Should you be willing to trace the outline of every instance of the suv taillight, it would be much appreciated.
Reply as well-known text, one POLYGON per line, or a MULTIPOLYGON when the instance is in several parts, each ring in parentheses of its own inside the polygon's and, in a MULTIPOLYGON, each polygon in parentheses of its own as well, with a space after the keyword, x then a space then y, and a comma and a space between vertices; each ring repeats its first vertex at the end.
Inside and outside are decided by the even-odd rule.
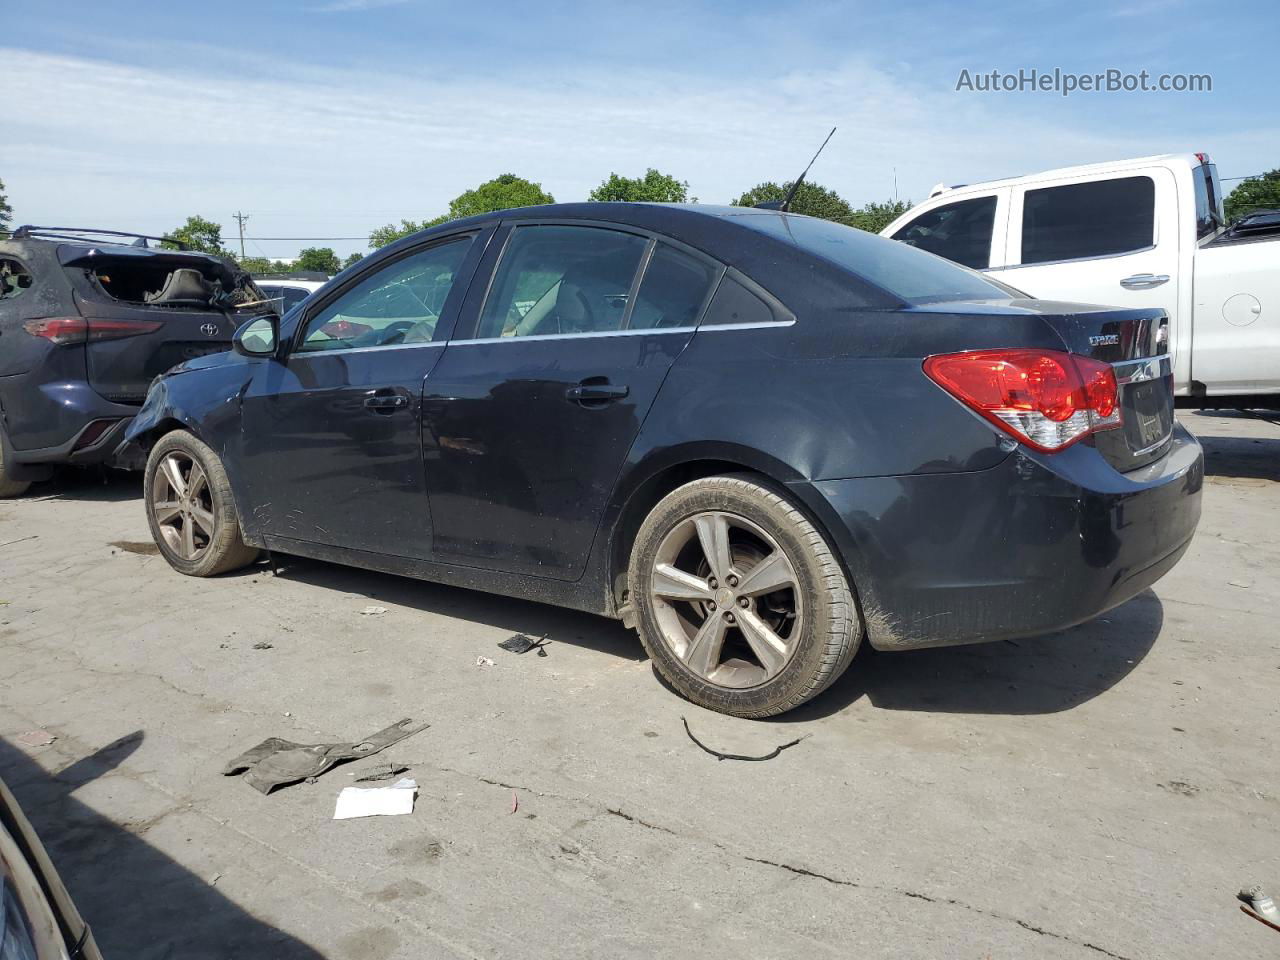
POLYGON ((43 338, 60 345, 131 337, 153 332, 161 328, 164 322, 156 321, 102 319, 87 319, 77 316, 34 319, 24 323, 24 329, 31 335, 43 338))
POLYGON ((1121 423, 1117 383, 1111 365, 1093 359, 1054 350, 1022 349, 1000 349, 931 356, 924 361, 924 372, 938 385, 992 423, 1031 448, 1043 452, 1057 452, 1095 431, 1118 427, 1121 423))

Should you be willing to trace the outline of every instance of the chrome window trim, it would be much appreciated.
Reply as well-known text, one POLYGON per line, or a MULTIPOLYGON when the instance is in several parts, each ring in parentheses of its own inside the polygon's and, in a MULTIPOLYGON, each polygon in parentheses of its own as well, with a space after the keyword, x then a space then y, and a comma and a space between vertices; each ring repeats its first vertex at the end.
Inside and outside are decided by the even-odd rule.
POLYGON ((440 341, 426 341, 410 343, 377 345, 361 347, 348 347, 331 349, 311 350, 294 350, 290 352, 289 358, 300 357, 304 358, 329 356, 343 354, 436 347, 444 347, 448 341, 440 341))
POLYGON ((647 335, 657 335, 695 332, 698 328, 694 326, 680 326, 682 327, 626 329, 621 330, 575 333, 464 339, 448 341, 455 346, 463 346, 473 344, 494 344, 557 340, 577 340, 595 338, 647 335))

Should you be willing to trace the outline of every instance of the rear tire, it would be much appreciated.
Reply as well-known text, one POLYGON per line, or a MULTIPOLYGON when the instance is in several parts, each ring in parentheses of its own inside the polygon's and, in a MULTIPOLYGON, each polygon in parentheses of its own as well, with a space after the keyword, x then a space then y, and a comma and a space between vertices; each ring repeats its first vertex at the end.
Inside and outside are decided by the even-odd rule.
POLYGON ((627 580, 641 640, 662 677, 683 696, 702 707, 739 717, 765 718, 791 710, 825 690, 849 665, 864 633, 855 601, 842 567, 822 534, 784 493, 753 475, 723 475, 696 480, 673 491, 655 506, 637 532, 627 580))
POLYGON ((150 451, 144 476, 144 502, 152 535, 161 553, 174 569, 189 576, 210 577, 246 566, 257 559, 259 550, 244 543, 230 484, 220 459, 210 447, 185 430, 175 430, 162 437, 150 451))
POLYGON ((25 494, 31 485, 29 481, 19 481, 10 479, 5 466, 3 448, 4 444, 0 443, 0 498, 14 498, 25 494))

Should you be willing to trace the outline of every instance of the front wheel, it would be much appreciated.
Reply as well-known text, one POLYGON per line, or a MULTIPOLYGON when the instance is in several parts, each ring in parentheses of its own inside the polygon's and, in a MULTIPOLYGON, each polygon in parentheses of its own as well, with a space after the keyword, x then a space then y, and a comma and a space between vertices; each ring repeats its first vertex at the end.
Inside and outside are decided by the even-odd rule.
POLYGON ((187 575, 201 577, 213 576, 245 566, 257 559, 259 551, 243 542, 230 484, 220 459, 212 449, 186 430, 175 430, 160 439, 150 452, 144 477, 144 499, 151 533, 161 553, 173 568, 187 575))
POLYGON ((686 698, 709 709, 741 717, 764 718, 793 709, 824 690, 847 668, 862 638, 861 622, 844 571, 820 531, 781 493, 752 475, 729 475, 701 479, 682 486, 660 501, 641 525, 633 550, 627 579, 641 639, 661 675, 686 698))

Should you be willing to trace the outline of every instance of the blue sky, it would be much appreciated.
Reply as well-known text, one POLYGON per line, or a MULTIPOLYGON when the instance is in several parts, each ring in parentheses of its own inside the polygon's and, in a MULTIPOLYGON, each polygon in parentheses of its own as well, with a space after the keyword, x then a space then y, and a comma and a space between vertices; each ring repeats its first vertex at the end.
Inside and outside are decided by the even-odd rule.
MULTIPOLYGON (((794 177, 833 124, 840 128, 810 177, 860 203, 898 195, 921 200, 935 182, 970 182, 1071 164, 1167 152, 1208 150, 1226 178, 1280 167, 1280 121, 1274 65, 1259 54, 1280 42, 1280 21, 1272 2, 1223 5, 1167 0, 1059 4, 1033 0, 966 5, 905 0, 846 3, 443 3, 436 0, 282 0, 278 2, 0 2, 0 68, 7 103, 0 120, 0 170, 18 221, 164 231, 194 212, 215 220, 233 237, 236 210, 248 212, 250 237, 360 237, 392 219, 433 217, 460 191, 508 170, 539 182, 560 200, 579 200, 611 171, 635 176, 651 165, 684 179, 703 202, 726 202, 759 181, 794 177), (1081 94, 956 92, 959 72, 1034 68, 1086 73, 1111 69, 1212 74, 1212 93, 1081 94)), ((305 243, 266 240, 247 243, 248 252, 288 257, 305 243)), ((359 239, 326 243, 344 253, 367 246, 359 239)))

